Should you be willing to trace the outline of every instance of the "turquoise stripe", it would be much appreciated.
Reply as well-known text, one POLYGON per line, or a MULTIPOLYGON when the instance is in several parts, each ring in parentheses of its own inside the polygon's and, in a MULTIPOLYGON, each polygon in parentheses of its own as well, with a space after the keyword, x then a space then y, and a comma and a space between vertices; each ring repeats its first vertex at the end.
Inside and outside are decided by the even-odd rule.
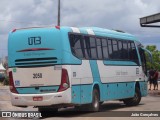
POLYGON ((144 97, 142 96, 147 96, 148 94, 148 84, 145 80, 145 82, 140 82, 140 86, 141 96, 144 97))
POLYGON ((18 88, 16 88, 19 94, 40 94, 49 93, 53 93, 58 91, 59 86, 46 86, 44 87, 39 87, 39 89, 37 89, 34 87, 18 88))
POLYGON ((104 61, 104 64, 107 65, 116 65, 129 66, 136 66, 138 65, 134 62, 130 61, 104 61))
POLYGON ((129 82, 131 83, 124 82, 126 83, 113 83, 103 84, 103 94, 102 99, 103 101, 108 100, 122 99, 127 98, 133 97, 134 95, 135 90, 134 85, 135 87, 135 82, 129 82))

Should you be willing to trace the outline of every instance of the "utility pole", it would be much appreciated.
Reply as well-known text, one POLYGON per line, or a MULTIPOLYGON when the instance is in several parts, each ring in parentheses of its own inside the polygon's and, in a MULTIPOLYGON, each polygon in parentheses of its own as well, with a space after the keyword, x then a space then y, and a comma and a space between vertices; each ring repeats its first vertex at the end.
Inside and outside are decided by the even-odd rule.
POLYGON ((60 26, 60 6, 61 8, 60 4, 60 0, 58 0, 58 21, 57 25, 60 26))

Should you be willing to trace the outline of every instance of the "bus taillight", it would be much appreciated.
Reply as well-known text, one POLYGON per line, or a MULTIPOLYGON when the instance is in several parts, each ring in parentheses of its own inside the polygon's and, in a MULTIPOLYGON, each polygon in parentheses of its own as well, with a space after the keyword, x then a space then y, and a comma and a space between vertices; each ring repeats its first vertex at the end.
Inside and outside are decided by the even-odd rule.
POLYGON ((9 79, 10 91, 13 93, 17 93, 18 95, 18 93, 14 85, 13 79, 13 75, 11 70, 9 73, 9 79))
POLYGON ((69 79, 67 70, 63 68, 62 70, 61 81, 60 88, 59 86, 58 92, 64 91, 65 90, 69 88, 70 87, 69 83, 69 79))

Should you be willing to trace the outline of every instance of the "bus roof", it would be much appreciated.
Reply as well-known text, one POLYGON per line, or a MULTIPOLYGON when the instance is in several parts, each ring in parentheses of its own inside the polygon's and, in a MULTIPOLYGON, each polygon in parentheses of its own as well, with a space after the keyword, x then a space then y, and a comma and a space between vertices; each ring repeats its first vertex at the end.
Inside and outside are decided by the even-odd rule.
MULTIPOLYGON (((134 35, 128 33, 118 30, 112 30, 96 27, 81 27, 77 28, 80 30, 80 33, 87 34, 89 34, 87 32, 88 28, 90 30, 94 30, 92 31, 96 34, 95 35, 99 36, 110 37, 119 39, 132 40, 140 42, 134 35)), ((71 29, 71 27, 61 27, 62 30, 63 28, 66 29, 71 29)))
MULTIPOLYGON (((120 39, 132 40, 140 42, 134 35, 118 30, 112 30, 96 27, 77 27, 78 30, 79 28, 80 33, 87 34, 88 34, 87 32, 88 28, 90 30, 94 30, 92 31, 96 34, 95 35, 99 36, 110 37, 120 39)), ((26 28, 14 29, 12 32, 19 30, 24 30, 28 29, 26 30, 35 29, 50 29, 54 28, 66 31, 67 32, 72 32, 72 28, 71 30, 72 27, 64 26, 59 26, 61 27, 57 26, 53 27, 55 26, 42 26, 40 27, 30 27, 26 28)))

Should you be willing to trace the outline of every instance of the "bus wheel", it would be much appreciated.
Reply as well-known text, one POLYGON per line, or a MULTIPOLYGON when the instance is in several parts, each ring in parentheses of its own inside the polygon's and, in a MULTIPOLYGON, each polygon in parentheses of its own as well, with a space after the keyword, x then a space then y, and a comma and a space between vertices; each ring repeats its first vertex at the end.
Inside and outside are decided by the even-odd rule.
POLYGON ((92 102, 89 107, 89 111, 91 111, 95 112, 99 111, 100 105, 99 98, 100 100, 99 95, 99 93, 97 89, 94 89, 93 92, 93 96, 92 94, 93 98, 92 96, 92 102))
POLYGON ((139 104, 141 100, 141 93, 139 88, 137 87, 136 86, 135 93, 135 94, 133 98, 131 98, 123 100, 124 104, 126 104, 128 106, 135 106, 139 104))
POLYGON ((41 113, 42 117, 49 115, 54 114, 58 112, 58 108, 46 107, 38 107, 38 111, 41 113))

